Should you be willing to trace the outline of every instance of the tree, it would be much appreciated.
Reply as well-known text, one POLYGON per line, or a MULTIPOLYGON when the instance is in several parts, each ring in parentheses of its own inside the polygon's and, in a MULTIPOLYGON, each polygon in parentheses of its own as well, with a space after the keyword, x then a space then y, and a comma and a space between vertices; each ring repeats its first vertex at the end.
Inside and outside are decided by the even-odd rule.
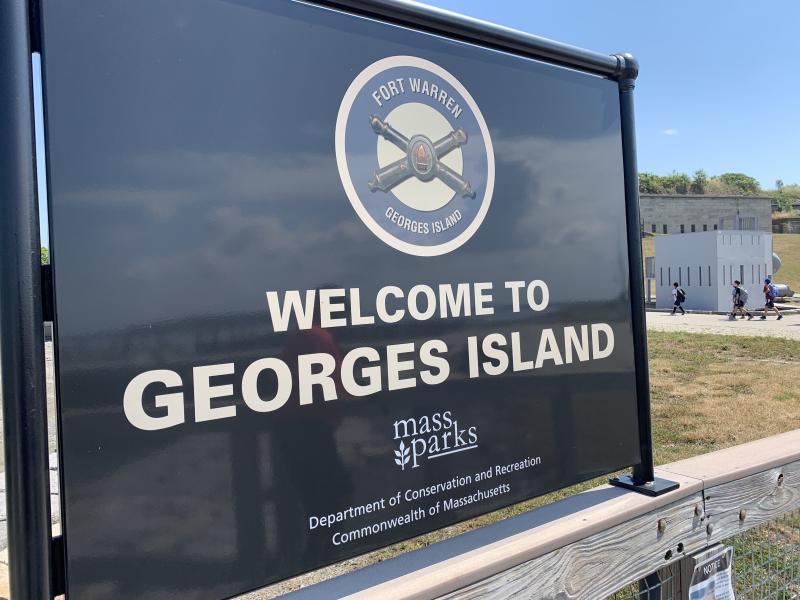
POLYGON ((50 263, 49 256, 49 249, 46 247, 42 246, 40 251, 41 263, 42 265, 46 265, 50 263))
POLYGON ((786 194, 795 199, 800 199, 800 185, 796 184, 790 184, 788 185, 784 185, 781 189, 782 192, 786 194))
POLYGON ((705 194, 708 183, 708 177, 703 169, 699 169, 695 171, 691 186, 691 192, 694 194, 705 194))
POLYGON ((639 173, 639 189, 640 193, 653 194, 659 194, 664 193, 664 189, 662 179, 660 176, 647 172, 639 173))
POLYGON ((782 191, 784 184, 783 180, 779 179, 775 182, 776 189, 779 191, 782 191))
POLYGON ((775 197, 779 212, 791 212, 793 209, 793 203, 792 199, 781 191, 776 194, 775 197))
MULTIPOLYGON (((760 185, 756 179, 743 173, 724 173, 718 176, 709 177, 703 169, 699 169, 690 177, 684 173, 673 171, 670 175, 660 176, 652 173, 644 172, 639 174, 639 187, 640 193, 653 194, 688 194, 728 196, 733 195, 754 195, 761 192, 760 185)), ((783 186, 783 181, 779 180, 775 183, 780 190, 790 195, 795 186, 783 186)))
POLYGON ((682 195, 687 194, 691 185, 691 180, 687 174, 674 172, 671 175, 664 177, 664 186, 668 192, 682 195))
POLYGON ((732 193, 738 195, 756 194, 760 192, 760 186, 757 180, 742 173, 723 173, 717 177, 720 181, 730 188, 732 193))

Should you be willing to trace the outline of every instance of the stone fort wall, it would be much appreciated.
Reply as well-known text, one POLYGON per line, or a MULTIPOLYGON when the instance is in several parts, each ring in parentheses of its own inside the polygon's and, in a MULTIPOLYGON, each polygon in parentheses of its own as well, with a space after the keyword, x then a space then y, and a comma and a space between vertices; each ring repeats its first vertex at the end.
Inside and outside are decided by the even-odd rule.
POLYGON ((640 194, 640 216, 644 233, 670 234, 709 231, 717 229, 743 229, 772 232, 772 202, 770 197, 753 197, 731 196, 725 197, 693 195, 662 195, 640 194))

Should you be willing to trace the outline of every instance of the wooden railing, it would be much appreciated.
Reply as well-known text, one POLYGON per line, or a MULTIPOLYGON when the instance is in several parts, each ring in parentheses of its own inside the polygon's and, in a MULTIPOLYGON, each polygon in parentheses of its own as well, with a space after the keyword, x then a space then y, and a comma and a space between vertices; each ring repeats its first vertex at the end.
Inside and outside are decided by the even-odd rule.
POLYGON ((723 540, 800 508, 800 429, 788 433, 662 466, 656 474, 680 482, 680 488, 656 499, 604 485, 547 506, 431 546, 296 592, 287 596, 295 599, 346 598, 351 600, 513 598, 600 599, 684 557, 700 552, 723 540))

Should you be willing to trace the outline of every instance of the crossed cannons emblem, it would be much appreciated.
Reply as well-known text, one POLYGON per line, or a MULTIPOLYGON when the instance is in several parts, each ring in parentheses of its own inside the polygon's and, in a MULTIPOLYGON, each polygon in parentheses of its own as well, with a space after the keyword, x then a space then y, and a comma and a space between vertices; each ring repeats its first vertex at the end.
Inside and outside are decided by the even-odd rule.
POLYGON ((467 133, 460 127, 439 140, 434 142, 424 135, 416 135, 408 139, 391 126, 376 116, 371 116, 370 124, 375 133, 379 135, 406 153, 405 157, 377 170, 368 185, 372 192, 378 190, 386 192, 413 176, 426 182, 437 178, 463 197, 475 198, 475 193, 467 180, 441 162, 444 156, 467 142, 467 133))

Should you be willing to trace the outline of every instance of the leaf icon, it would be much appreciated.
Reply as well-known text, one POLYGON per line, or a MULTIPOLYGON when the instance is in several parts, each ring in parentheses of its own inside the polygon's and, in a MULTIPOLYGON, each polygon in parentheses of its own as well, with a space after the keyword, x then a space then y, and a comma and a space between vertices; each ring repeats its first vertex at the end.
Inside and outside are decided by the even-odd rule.
POLYGON ((398 449, 394 451, 395 457, 395 463, 399 466, 404 470, 404 466, 409 462, 410 458, 410 447, 407 447, 401 439, 398 449))

